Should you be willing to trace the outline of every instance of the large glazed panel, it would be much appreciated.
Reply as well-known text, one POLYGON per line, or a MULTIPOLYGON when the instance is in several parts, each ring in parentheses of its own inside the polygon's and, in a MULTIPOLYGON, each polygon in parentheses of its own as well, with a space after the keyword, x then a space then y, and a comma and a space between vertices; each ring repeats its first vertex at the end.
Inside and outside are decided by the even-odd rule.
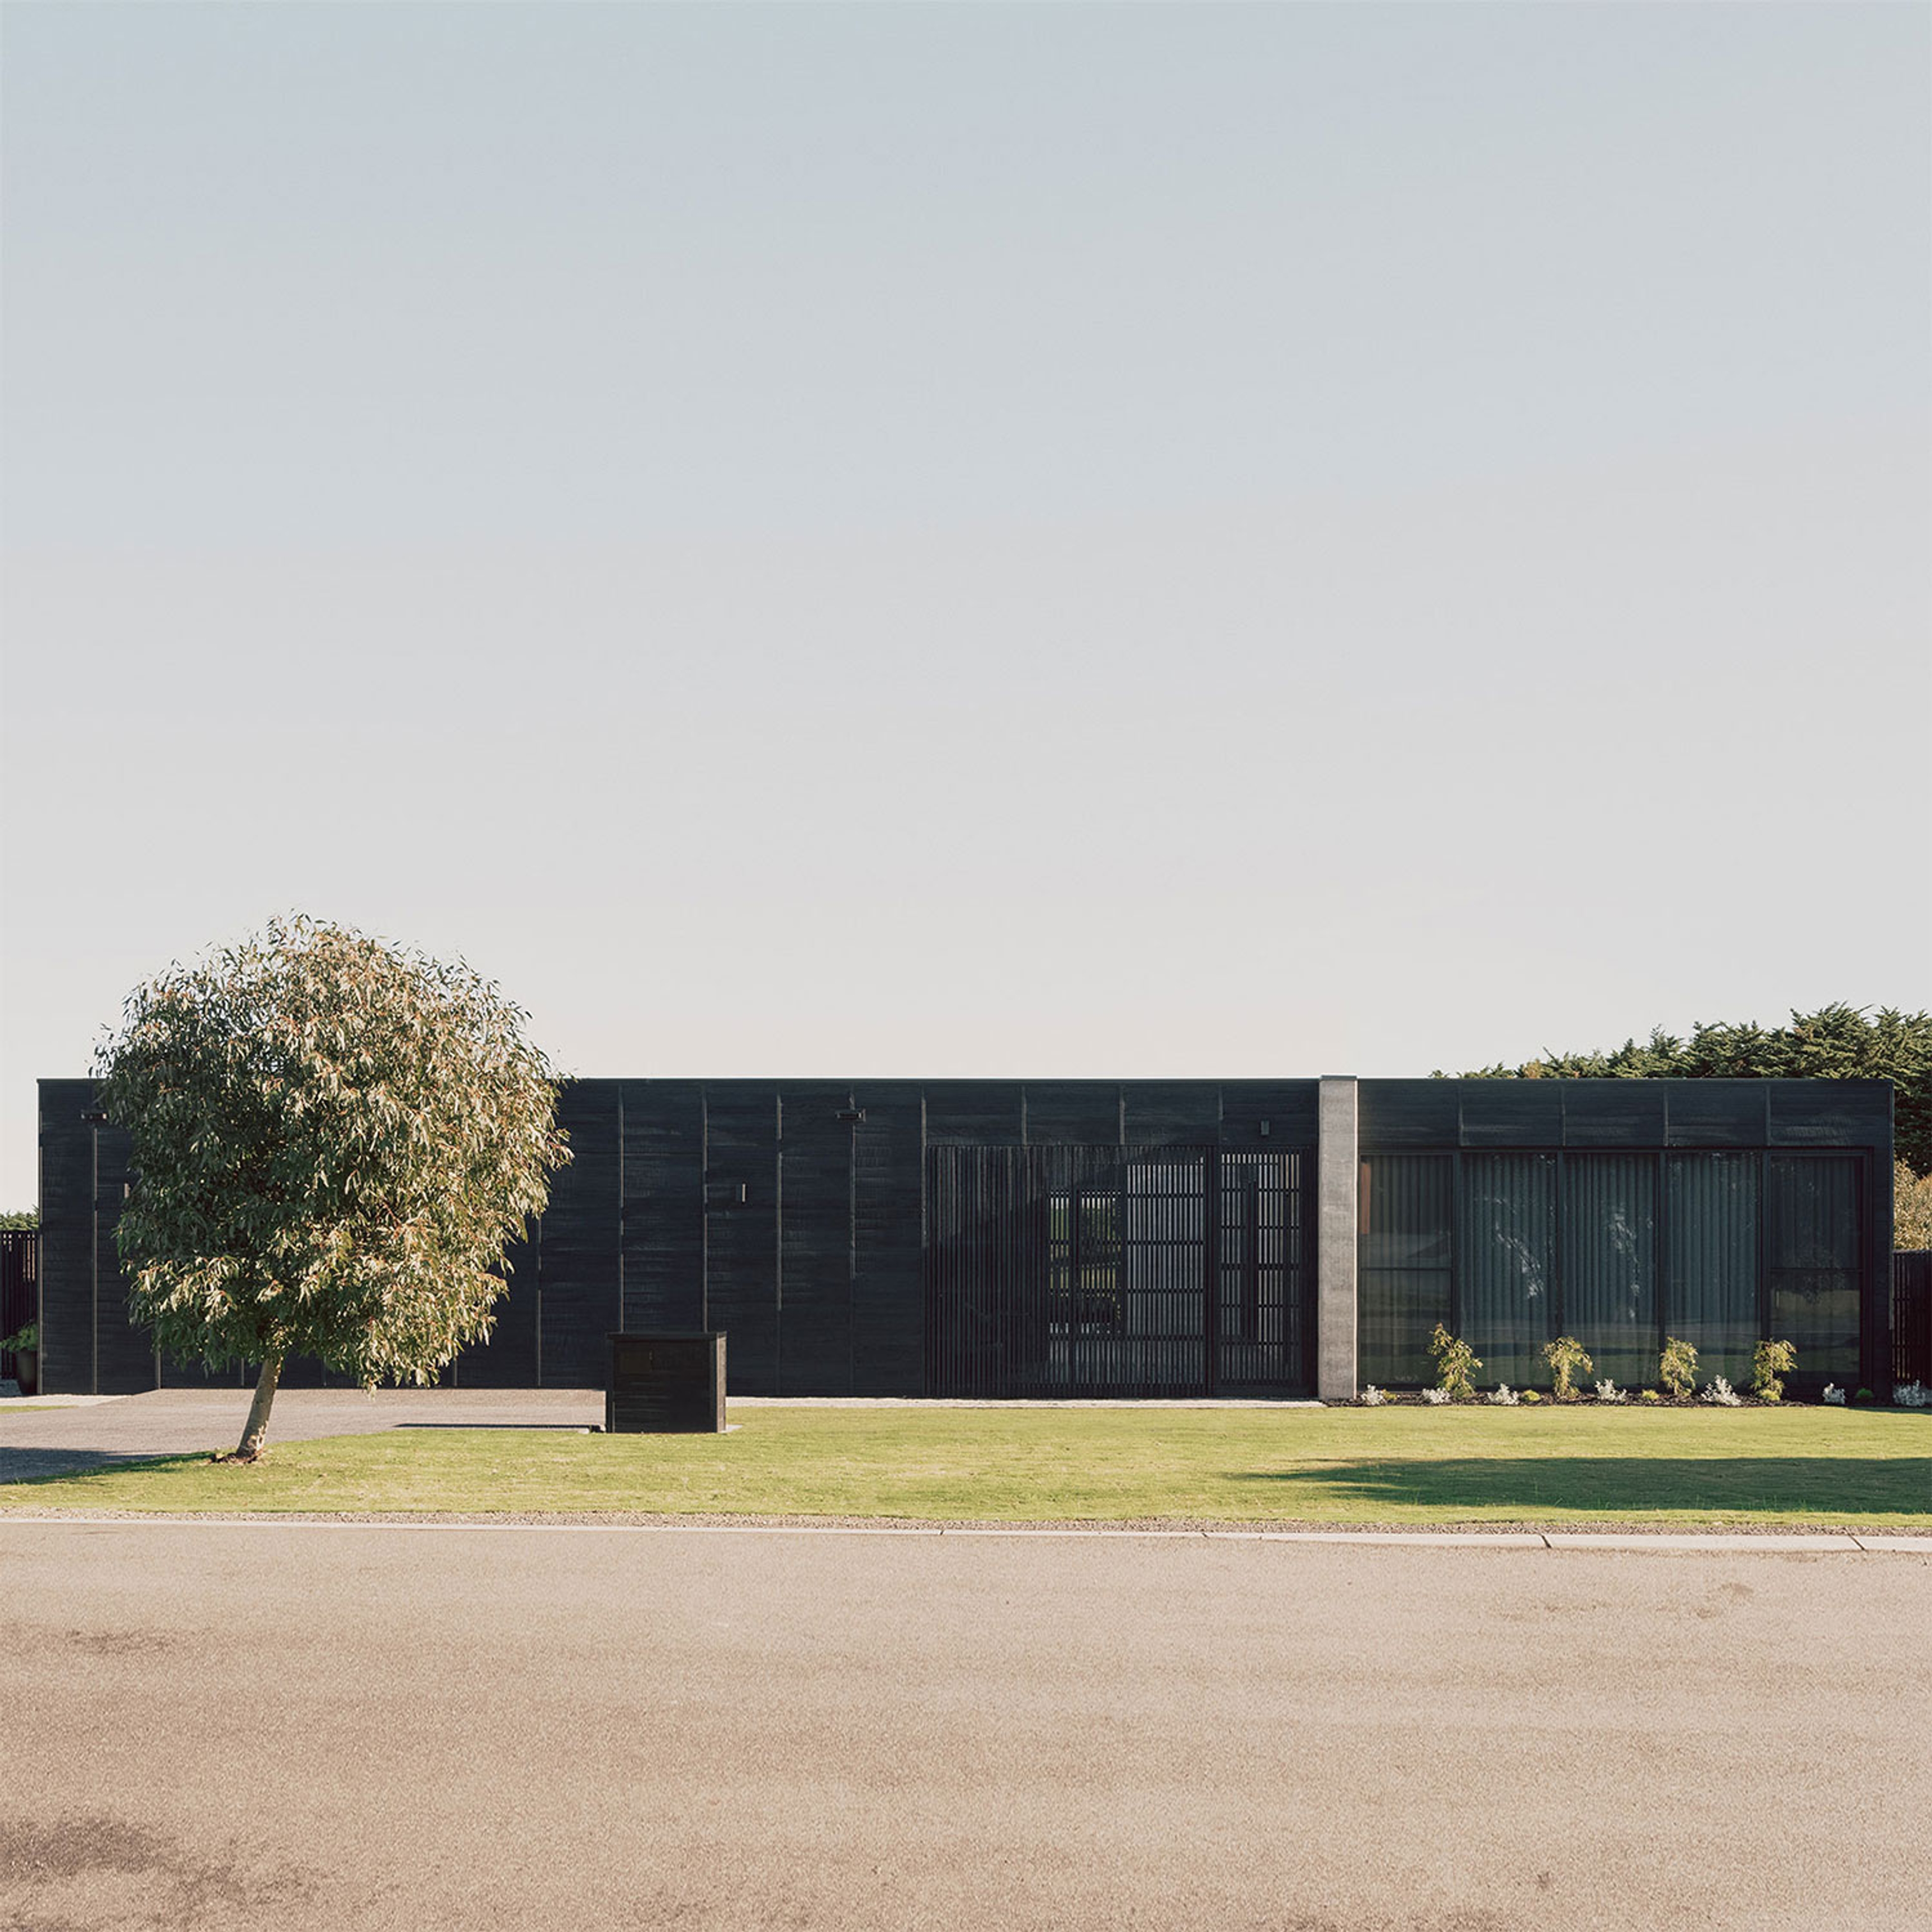
POLYGON ((1484 1363, 1484 1380, 1514 1384, 1546 1382, 1550 1374, 1541 1351, 1552 1336, 1558 1162, 1553 1154, 1515 1153, 1466 1155, 1462 1160, 1458 1233, 1458 1286, 1461 1332, 1484 1363))
POLYGON ((1856 1156, 1773 1155, 1766 1162, 1767 1264, 1771 1301, 1771 1334, 1793 1343, 1797 1354, 1796 1376, 1806 1384, 1828 1380, 1852 1387, 1859 1375, 1860 1316, 1861 1162, 1856 1156))
POLYGON ((1363 1382, 1382 1385, 1413 1385, 1434 1378, 1426 1343, 1435 1325, 1450 1322, 1453 1216, 1453 1160, 1447 1155, 1376 1154, 1364 1157, 1360 1165, 1358 1320, 1358 1371, 1363 1382))
POLYGON ((1691 1343, 1698 1350, 1700 1383, 1723 1376, 1736 1386, 1748 1380, 1758 1330, 1759 1157, 1756 1154, 1710 1152, 1672 1155, 1666 1166, 1666 1270, 1665 1325, 1671 1335, 1691 1343))
POLYGON ((1645 1384, 1654 1379, 1660 1341, 1658 1287, 1657 1158, 1653 1154, 1572 1154, 1565 1162, 1562 1321, 1564 1331, 1575 1336, 1592 1359, 1594 1378, 1612 1380, 1621 1387, 1645 1384))

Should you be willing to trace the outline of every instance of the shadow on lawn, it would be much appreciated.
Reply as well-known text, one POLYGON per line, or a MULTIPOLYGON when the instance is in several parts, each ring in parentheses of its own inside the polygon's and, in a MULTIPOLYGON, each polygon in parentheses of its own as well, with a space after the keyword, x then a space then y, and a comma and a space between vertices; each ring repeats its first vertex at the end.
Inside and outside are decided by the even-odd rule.
POLYGON ((1798 1510, 1870 1522, 1893 1516, 1932 1515, 1932 1460, 1922 1456, 1862 1459, 1820 1457, 1678 1458, 1552 1457, 1480 1458, 1322 1463, 1281 1470, 1236 1472, 1233 1480, 1283 1485, 1283 1501, 1300 1486, 1365 1502, 1436 1509, 1494 1509, 1531 1514, 1552 1509, 1579 1510, 1624 1519, 1666 1510, 1798 1510))
POLYGON ((208 1464, 210 1452, 158 1456, 104 1452, 81 1448, 0 1448, 0 1484, 52 1483, 70 1477, 114 1471, 154 1470, 208 1464))

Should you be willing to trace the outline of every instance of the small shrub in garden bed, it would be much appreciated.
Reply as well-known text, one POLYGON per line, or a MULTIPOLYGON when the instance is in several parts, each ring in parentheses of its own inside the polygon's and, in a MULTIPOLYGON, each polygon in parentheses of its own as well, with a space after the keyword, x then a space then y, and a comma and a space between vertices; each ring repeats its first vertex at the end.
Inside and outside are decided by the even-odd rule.
POLYGON ((1425 1388, 1421 1393, 1424 1402, 1432 1406, 1440 1406, 1449 1403, 1452 1399, 1450 1393, 1447 1388, 1425 1388))
POLYGON ((1671 1395, 1681 1399, 1690 1397, 1694 1392, 1697 1366, 1697 1352, 1693 1346, 1675 1337, 1666 1337, 1660 1357, 1659 1380, 1671 1395))
POLYGON ((1429 1353, 1438 1360, 1438 1388, 1449 1396, 1471 1398, 1474 1394, 1471 1373, 1483 1366, 1468 1343, 1450 1334, 1443 1324, 1436 1324, 1428 1345, 1429 1353))
POLYGON ((1562 1336, 1544 1346, 1541 1352, 1553 1376, 1553 1399, 1562 1402, 1578 1400, 1572 1376, 1580 1373, 1586 1376, 1593 1372, 1593 1361, 1574 1336, 1562 1336))
POLYGON ((1522 1390, 1520 1400, 1525 1404, 1532 1406, 1539 1404, 1544 1400, 1535 1389, 1522 1390))
POLYGON ((1594 1384, 1597 1399, 1601 1402, 1613 1404, 1623 1403, 1627 1399, 1625 1392, 1617 1388, 1613 1380, 1606 1379, 1594 1384))
POLYGON ((1916 1380, 1911 1383, 1895 1387, 1892 1400, 1897 1406, 1917 1409, 1932 1407, 1932 1390, 1928 1390, 1921 1382, 1916 1380))
POLYGON ((1702 1391, 1700 1400, 1707 1404, 1729 1407, 1741 1406, 1741 1400, 1726 1378, 1720 1376, 1716 1378, 1702 1391))
POLYGON ((1498 1406, 1517 1406, 1520 1398, 1507 1384, 1500 1384, 1486 1400, 1490 1403, 1498 1406))
POLYGON ((1640 1400, 1645 1403, 1652 1405, 1660 1404, 1661 1399, 1658 1391, 1654 1389, 1646 1388, 1640 1392, 1640 1400))
POLYGON ((1827 1405, 1843 1406, 1846 1405, 1847 1399, 1846 1391, 1834 1384, 1828 1383, 1822 1391, 1822 1402, 1827 1405))
POLYGON ((1796 1346, 1786 1340, 1760 1340, 1754 1348, 1750 1384, 1751 1392, 1763 1401, 1776 1402, 1781 1399, 1784 1386, 1783 1377, 1793 1370, 1796 1359, 1796 1346))

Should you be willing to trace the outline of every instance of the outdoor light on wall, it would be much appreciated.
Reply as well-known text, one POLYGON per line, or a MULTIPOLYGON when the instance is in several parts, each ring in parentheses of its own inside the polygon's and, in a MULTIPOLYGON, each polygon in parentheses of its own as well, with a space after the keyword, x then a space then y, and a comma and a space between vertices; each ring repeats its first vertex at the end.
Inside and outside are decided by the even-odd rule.
POLYGON ((864 1122, 866 1118, 865 1110, 862 1108, 849 1107, 838 1111, 836 1117, 841 1124, 854 1126, 864 1122))
POLYGON ((104 1110, 84 1111, 79 1118, 82 1124, 94 1126, 106 1124, 110 1117, 104 1110))
POLYGON ((1270 1122, 1264 1118, 1259 1122, 1259 1133, 1261 1137, 1266 1138, 1270 1135, 1270 1122))

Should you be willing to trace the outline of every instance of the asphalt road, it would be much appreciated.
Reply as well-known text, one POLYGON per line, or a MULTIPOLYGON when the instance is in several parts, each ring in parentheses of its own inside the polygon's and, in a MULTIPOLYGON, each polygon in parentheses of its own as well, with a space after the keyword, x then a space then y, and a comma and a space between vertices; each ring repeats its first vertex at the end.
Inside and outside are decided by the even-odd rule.
POLYGON ((1932 1768, 1932 1555, 1591 1552, 1138 1540, 0 1521, 0 1630, 10 1691, 0 1849, 0 1924, 11 1928, 540 1928, 1418 1927, 1474 1932, 1533 1926, 1926 1926, 1932 1916, 1924 1831, 1932 1768))

